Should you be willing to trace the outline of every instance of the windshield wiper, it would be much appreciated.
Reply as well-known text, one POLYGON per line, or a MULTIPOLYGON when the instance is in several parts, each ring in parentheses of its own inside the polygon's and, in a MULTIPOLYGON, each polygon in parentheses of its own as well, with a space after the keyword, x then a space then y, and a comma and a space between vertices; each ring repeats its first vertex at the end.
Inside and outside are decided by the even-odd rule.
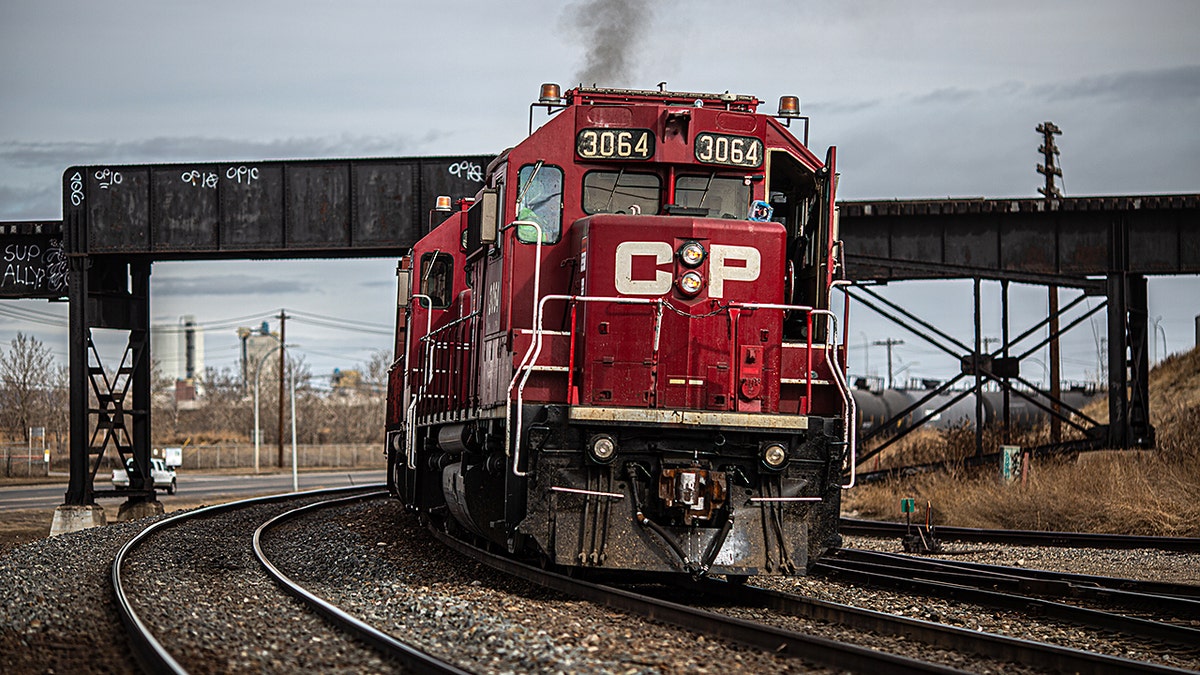
POLYGON ((624 171, 623 166, 619 171, 611 190, 603 212, 611 213, 611 205, 621 178, 622 178, 624 171))
POLYGON ((707 182, 701 196, 701 198, 698 204, 698 207, 704 207, 704 202, 711 187, 713 181, 715 177, 715 170, 708 178, 707 182))

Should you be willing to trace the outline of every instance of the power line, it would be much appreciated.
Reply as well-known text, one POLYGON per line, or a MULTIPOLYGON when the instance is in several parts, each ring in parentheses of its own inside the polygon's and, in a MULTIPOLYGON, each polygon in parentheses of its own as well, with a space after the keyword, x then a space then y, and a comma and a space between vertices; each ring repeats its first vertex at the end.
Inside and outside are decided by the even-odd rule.
POLYGON ((382 324, 329 316, 310 312, 294 311, 294 315, 313 317, 330 321, 349 324, 355 324, 375 328, 391 330, 392 326, 389 324, 382 324))
POLYGON ((63 309, 63 313, 57 313, 35 309, 31 307, 18 305, 8 305, 6 309, 26 313, 32 316, 36 316, 49 319, 61 319, 65 318, 66 305, 62 305, 63 309))
POLYGON ((380 330, 358 327, 349 325, 323 321, 310 318, 301 318, 290 315, 288 316, 294 320, 304 324, 339 330, 343 330, 358 333, 365 333, 388 336, 395 334, 390 330, 380 330))
MULTIPOLYGON (((310 325, 344 331, 390 336, 394 335, 392 327, 380 324, 338 318, 309 313, 288 314, 291 319, 310 325)), ((180 334, 190 330, 199 330, 211 332, 242 327, 248 321, 258 321, 277 317, 277 314, 263 314, 206 322, 198 322, 188 325, 164 325, 154 329, 157 334, 180 334)))
POLYGON ((155 332, 164 333, 182 333, 188 330, 216 331, 240 327, 249 322, 259 322, 276 316, 268 313, 262 313, 254 315, 202 322, 196 322, 186 325, 169 324, 160 326, 155 332))
POLYGON ((14 311, 15 308, 0 306, 0 316, 3 316, 25 322, 61 328, 66 328, 64 321, 67 317, 45 318, 23 314, 18 311, 14 311))
MULTIPOLYGON (((307 347, 299 347, 298 352, 305 354, 310 354, 332 358, 347 360, 356 360, 356 357, 351 356, 344 354, 339 354, 306 348, 307 347)), ((359 350, 368 351, 367 358, 369 358, 372 353, 380 350, 372 348, 364 347, 359 350)))

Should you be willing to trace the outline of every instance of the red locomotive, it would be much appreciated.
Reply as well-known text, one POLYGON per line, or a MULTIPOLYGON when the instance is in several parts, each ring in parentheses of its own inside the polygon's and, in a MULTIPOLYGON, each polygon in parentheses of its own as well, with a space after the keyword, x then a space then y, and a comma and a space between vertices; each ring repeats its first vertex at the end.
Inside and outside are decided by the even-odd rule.
POLYGON ((788 128, 799 116, 797 99, 784 96, 776 117, 757 113, 758 99, 742 95, 578 88, 561 95, 556 85, 544 85, 540 105, 551 119, 487 166, 484 189, 429 232, 401 264, 395 364, 389 381, 387 450, 390 488, 405 504, 434 523, 551 565, 700 574, 799 574, 839 540, 836 530, 844 470, 853 465, 853 404, 844 376, 845 350, 829 300, 837 272, 834 148, 822 163, 788 128))

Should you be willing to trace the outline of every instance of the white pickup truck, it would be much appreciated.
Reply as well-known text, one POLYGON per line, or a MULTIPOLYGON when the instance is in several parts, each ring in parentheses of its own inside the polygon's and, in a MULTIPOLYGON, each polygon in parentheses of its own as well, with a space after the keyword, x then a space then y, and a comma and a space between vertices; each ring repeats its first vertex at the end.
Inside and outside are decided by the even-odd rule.
MULTIPOLYGON (((163 459, 151 458, 151 472, 156 489, 165 489, 168 494, 174 494, 176 490, 176 473, 173 467, 168 467, 163 459)), ((129 476, 126 469, 113 469, 112 474, 112 482, 115 488, 126 488, 129 484, 129 476)), ((129 471, 133 471, 133 458, 131 457, 125 461, 129 471)))

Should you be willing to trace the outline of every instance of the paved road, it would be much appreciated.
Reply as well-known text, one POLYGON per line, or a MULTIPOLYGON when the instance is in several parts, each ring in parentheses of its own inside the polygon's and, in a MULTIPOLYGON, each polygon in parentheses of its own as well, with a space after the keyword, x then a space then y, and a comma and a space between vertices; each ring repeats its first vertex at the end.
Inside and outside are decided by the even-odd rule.
MULTIPOLYGON (((160 492, 158 499, 169 509, 172 503, 186 502, 190 504, 220 497, 244 497, 293 491, 291 473, 252 475, 207 474, 195 472, 179 472, 177 480, 178 489, 174 496, 160 492)), ((63 503, 67 485, 64 475, 62 482, 53 484, 0 487, 0 512, 27 509, 52 509, 63 503)), ((299 474, 299 486, 301 490, 369 483, 380 483, 386 481, 386 470, 373 470, 334 471, 299 474)), ((97 501, 103 506, 120 504, 118 499, 102 498, 97 501)), ((97 485, 104 490, 111 487, 106 481, 97 485)))

